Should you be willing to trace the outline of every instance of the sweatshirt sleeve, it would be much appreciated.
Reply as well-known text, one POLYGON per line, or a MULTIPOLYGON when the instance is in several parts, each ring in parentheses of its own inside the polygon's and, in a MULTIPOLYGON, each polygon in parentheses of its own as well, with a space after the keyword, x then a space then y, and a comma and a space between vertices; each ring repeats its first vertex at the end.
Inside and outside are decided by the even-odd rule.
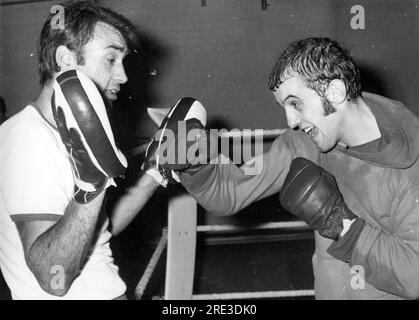
MULTIPOLYGON (((287 132, 277 138, 273 143, 270 150, 258 157, 254 158, 255 165, 257 169, 239 168, 232 161, 220 154, 215 164, 209 164, 202 167, 196 172, 192 173, 186 172, 180 175, 181 182, 189 193, 194 196, 200 205, 210 212, 219 215, 230 215, 235 213, 256 201, 262 199, 280 191, 282 184, 289 169, 290 164, 298 150, 303 153, 310 154, 305 146, 292 131, 288 130, 287 132)), ((314 153, 311 153, 311 159, 314 153)))
POLYGON ((387 230, 377 225, 369 223, 359 218, 351 226, 348 232, 340 239, 332 243, 327 251, 335 258, 347 262, 352 266, 361 266, 364 271, 365 280, 378 289, 409 299, 419 299, 419 204, 415 194, 415 188, 410 189, 399 193, 390 216, 394 218, 391 230, 387 230))

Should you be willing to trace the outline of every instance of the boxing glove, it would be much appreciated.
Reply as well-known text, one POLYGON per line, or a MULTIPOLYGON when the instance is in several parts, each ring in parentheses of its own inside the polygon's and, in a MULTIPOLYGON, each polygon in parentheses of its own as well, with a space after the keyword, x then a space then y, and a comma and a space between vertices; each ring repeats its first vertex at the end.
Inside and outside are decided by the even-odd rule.
POLYGON ((311 227, 319 231, 320 235, 330 239, 337 240, 343 229, 343 219, 351 221, 358 217, 347 207, 339 190, 334 176, 308 159, 302 158, 297 158, 292 161, 291 165, 280 192, 280 202, 283 208, 305 221, 311 227))
POLYGON ((197 99, 186 97, 179 100, 169 111, 147 147, 145 159, 142 166, 142 170, 151 175, 159 183, 164 186, 169 182, 173 183, 180 182, 176 172, 187 170, 207 161, 209 153, 206 148, 207 140, 207 131, 205 130, 206 118, 206 110, 197 99), (205 146, 201 144, 205 142, 205 146))

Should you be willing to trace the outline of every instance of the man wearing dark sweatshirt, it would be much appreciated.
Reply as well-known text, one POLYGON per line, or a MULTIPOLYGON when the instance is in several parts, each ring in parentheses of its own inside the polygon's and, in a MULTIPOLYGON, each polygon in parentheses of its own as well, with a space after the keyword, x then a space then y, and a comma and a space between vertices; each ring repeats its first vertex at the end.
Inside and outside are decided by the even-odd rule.
POLYGON ((419 295, 419 164, 418 160, 419 119, 401 103, 381 96, 361 91, 359 71, 348 51, 336 42, 326 38, 308 38, 291 44, 280 56, 270 76, 269 85, 278 104, 285 109, 289 129, 275 140, 269 152, 263 154, 261 170, 257 175, 248 175, 233 163, 224 164, 220 161, 191 168, 178 172, 181 182, 200 204, 210 212, 222 215, 231 215, 258 200, 277 193, 284 208, 304 220, 315 229, 316 248, 313 257, 316 299, 417 299, 419 295), (355 276, 362 277, 366 285, 354 282, 355 276))

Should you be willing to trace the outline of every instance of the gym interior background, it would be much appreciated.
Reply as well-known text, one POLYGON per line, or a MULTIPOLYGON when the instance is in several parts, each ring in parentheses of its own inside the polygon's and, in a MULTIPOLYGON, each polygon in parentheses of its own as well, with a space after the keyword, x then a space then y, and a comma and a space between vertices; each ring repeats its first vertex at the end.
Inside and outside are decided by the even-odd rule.
MULTIPOLYGON (((272 129, 286 127, 285 113, 277 106, 267 87, 268 76, 279 53, 291 41, 310 36, 327 36, 338 40, 348 47, 360 67, 364 90, 378 93, 403 102, 418 115, 419 33, 419 0, 389 0, 209 0, 102 0, 103 4, 113 8, 127 17, 139 28, 142 49, 125 60, 129 81, 121 91, 119 101, 110 113, 121 148, 126 152, 146 142, 156 128, 145 112, 147 107, 169 107, 182 96, 191 96, 200 100, 208 110, 209 128, 272 129), (363 17, 356 9, 362 7, 363 17)), ((277 232, 254 232, 215 234, 199 237, 194 292, 222 292, 308 289, 314 287, 310 261, 314 246, 311 232, 277 232)), ((36 44, 43 23, 52 6, 60 2, 44 0, 0 0, 0 94, 6 102, 8 117, 13 115, 34 99, 39 90, 37 67, 36 44)), ((159 189, 129 228, 119 236, 112 240, 116 261, 131 292, 139 280, 166 223, 167 195, 182 191, 180 187, 172 186, 167 189, 159 189)), ((235 224, 256 225, 262 222, 293 219, 282 211, 275 196, 256 203, 235 216, 224 218, 215 217, 199 209, 199 224, 235 224)), ((146 297, 161 296, 164 279, 164 260, 155 271, 146 297)), ((141 154, 130 158, 129 178, 134 176, 141 162, 141 154)), ((9 299, 7 287, 0 279, 0 298, 9 299)), ((117 195, 118 190, 114 190, 110 196, 117 195)), ((265 148, 272 142, 266 139, 265 148)))

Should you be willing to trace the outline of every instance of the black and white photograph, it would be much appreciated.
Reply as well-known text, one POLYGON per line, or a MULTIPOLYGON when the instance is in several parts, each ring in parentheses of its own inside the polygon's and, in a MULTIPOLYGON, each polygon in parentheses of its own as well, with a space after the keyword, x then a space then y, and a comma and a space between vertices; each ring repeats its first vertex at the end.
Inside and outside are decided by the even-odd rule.
POLYGON ((0 300, 135 300, 152 306, 152 318, 254 318, 268 313, 266 308, 283 303, 311 303, 316 300, 418 300, 419 292, 419 0, 0 0, 0 300))

